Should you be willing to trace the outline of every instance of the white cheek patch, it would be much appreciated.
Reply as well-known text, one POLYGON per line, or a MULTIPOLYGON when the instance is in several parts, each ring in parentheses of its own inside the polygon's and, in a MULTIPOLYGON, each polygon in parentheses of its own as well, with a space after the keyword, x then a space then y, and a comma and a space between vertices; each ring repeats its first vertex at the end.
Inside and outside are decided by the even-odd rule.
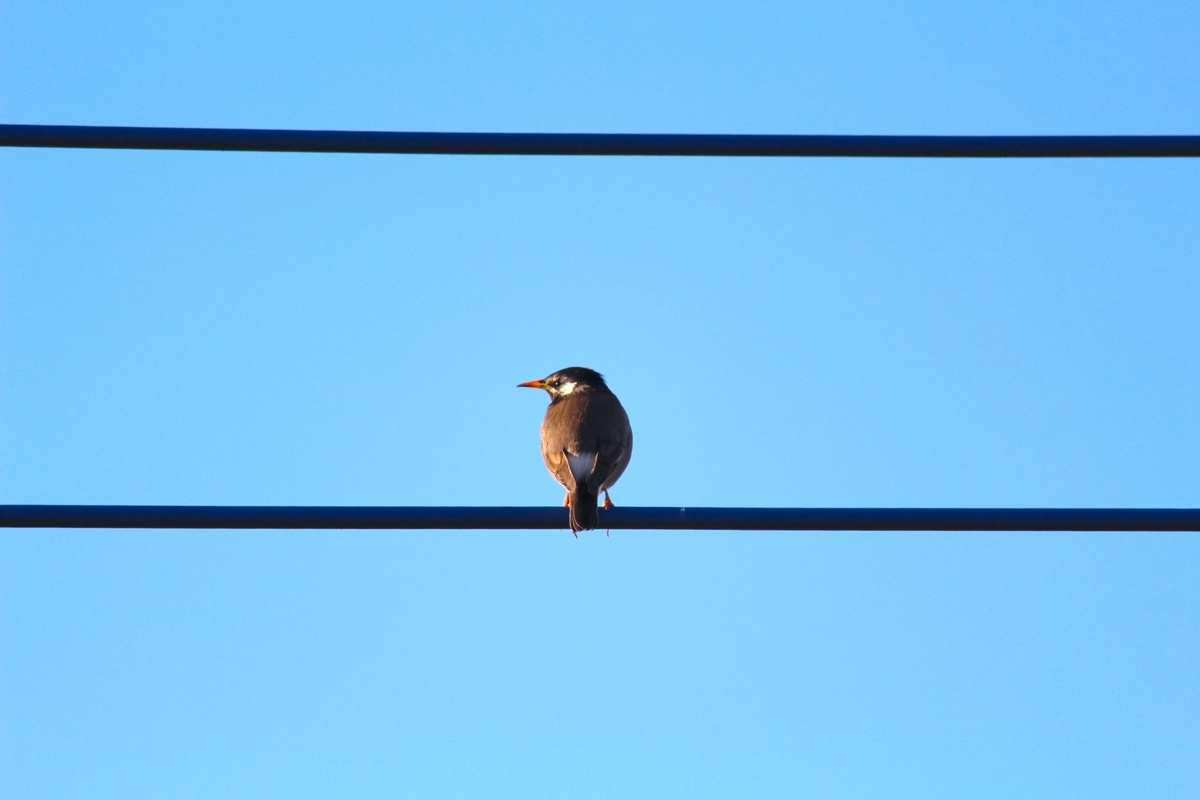
POLYGON ((577 454, 566 453, 571 472, 576 482, 583 482, 592 472, 596 463, 597 453, 593 452, 585 452, 577 454))
POLYGON ((568 381, 559 385, 556 390, 561 395, 569 395, 575 390, 577 383, 568 381))

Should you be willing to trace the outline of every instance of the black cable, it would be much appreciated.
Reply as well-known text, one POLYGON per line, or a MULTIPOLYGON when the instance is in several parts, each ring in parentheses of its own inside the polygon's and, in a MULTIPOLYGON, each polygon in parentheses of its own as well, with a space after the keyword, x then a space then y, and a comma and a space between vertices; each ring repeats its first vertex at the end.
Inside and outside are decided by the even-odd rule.
POLYGON ((284 152, 509 155, 708 156, 971 158, 1184 157, 1200 157, 1200 136, 909 136, 522 133, 381 132, 29 125, 0 124, 0 146, 25 147, 284 152))
MULTIPOLYGON (((599 528, 658 530, 836 530, 1011 531, 1200 531, 1200 509, 806 508, 720 508, 618 507, 601 511, 599 528)), ((0 527, 18 528, 283 529, 567 529, 567 509, 560 507, 386 507, 314 506, 112 506, 90 505, 1 505, 0 527)))

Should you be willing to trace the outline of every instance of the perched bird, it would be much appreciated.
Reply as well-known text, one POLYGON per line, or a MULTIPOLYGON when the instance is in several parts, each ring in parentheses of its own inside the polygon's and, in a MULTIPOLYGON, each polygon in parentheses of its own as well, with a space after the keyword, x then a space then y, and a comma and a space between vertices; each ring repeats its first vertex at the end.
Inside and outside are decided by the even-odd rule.
POLYGON ((544 461, 549 471, 567 490, 566 504, 570 509, 570 527, 577 537, 578 531, 594 529, 598 523, 598 494, 605 493, 605 508, 613 506, 606 491, 615 484, 628 465, 632 449, 632 430, 625 410, 599 373, 584 367, 568 367, 540 380, 527 381, 518 386, 543 389, 550 395, 551 401, 541 426, 541 448, 544 461))

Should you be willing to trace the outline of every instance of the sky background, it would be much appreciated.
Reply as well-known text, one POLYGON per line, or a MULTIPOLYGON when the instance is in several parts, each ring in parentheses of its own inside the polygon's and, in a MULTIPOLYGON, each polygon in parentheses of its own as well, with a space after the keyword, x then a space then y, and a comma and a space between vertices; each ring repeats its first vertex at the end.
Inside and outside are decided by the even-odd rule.
MULTIPOLYGON (((637 446, 613 499, 623 505, 1200 507, 1200 164, 1195 160, 949 161, 466 157, 128 152, 0 149, 0 503, 551 505, 562 501, 537 452, 545 396, 514 385, 575 363, 602 370, 630 413, 637 446)), ((383 532, 8 531, 0 533, 0 795, 16 798, 368 797, 1193 798, 1200 789, 1200 541, 1193 535, 751 533, 383 532)), ((0 1, 0 122, 18 123, 411 130, 906 134, 1200 134, 1200 5, 1185 2, 851 3, 103 3, 0 1)))

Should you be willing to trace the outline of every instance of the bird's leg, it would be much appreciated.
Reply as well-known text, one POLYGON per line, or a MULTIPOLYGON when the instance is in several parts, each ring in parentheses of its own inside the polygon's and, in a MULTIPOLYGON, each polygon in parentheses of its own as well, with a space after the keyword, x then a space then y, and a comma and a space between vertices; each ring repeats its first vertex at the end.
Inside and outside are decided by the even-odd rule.
POLYGON ((603 505, 605 509, 609 509, 615 506, 614 505, 610 498, 607 490, 604 490, 605 499, 604 500, 603 505))
POLYGON ((563 507, 569 507, 570 503, 570 492, 568 491, 564 498, 563 507))

